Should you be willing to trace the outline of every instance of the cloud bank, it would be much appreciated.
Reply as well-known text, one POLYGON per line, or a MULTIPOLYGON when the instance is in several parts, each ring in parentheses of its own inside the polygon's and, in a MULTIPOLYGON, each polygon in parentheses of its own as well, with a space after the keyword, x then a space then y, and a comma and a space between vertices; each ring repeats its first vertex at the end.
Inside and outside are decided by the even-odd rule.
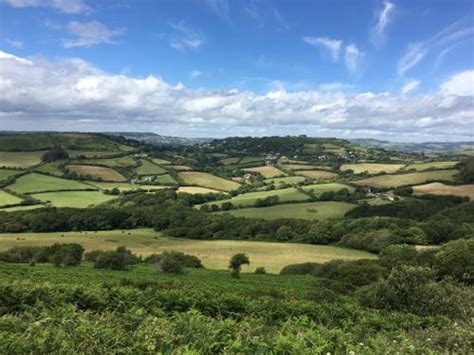
POLYGON ((150 131, 181 136, 220 136, 241 135, 304 134, 316 136, 336 136, 345 138, 368 137, 395 140, 425 141, 430 140, 468 140, 473 138, 474 116, 473 83, 474 71, 467 71, 454 75, 443 83, 437 92, 416 97, 387 93, 366 93, 350 94, 341 92, 316 90, 288 92, 281 88, 262 95, 249 91, 186 88, 183 84, 172 85, 153 75, 143 78, 105 73, 98 68, 80 59, 67 59, 52 61, 41 58, 23 58, 0 51, 0 125, 2 129, 81 130, 95 131, 110 130, 150 131))

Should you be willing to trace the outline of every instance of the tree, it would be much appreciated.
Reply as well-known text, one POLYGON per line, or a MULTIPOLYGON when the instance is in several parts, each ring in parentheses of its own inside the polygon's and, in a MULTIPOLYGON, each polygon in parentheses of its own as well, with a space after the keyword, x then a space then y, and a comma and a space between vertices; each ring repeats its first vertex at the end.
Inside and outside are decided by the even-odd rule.
POLYGON ((474 240, 458 240, 450 242, 442 246, 435 256, 435 267, 440 275, 446 276, 450 276, 456 279, 456 280, 470 284, 474 284, 474 240))
POLYGON ((399 267, 403 265, 417 265, 417 257, 418 255, 415 247, 410 245, 404 244, 399 245, 391 245, 383 249, 380 254, 379 259, 381 265, 389 269, 396 267, 399 267))
POLYGON ((60 160, 68 159, 69 157, 68 153, 61 147, 59 146, 55 146, 52 148, 42 156, 42 161, 46 163, 48 162, 52 162, 60 160))
POLYGON ((231 276, 234 278, 240 278, 241 265, 245 264, 249 265, 250 263, 249 258, 243 253, 239 253, 234 255, 233 255, 231 259, 230 260, 229 267, 231 270, 231 276))

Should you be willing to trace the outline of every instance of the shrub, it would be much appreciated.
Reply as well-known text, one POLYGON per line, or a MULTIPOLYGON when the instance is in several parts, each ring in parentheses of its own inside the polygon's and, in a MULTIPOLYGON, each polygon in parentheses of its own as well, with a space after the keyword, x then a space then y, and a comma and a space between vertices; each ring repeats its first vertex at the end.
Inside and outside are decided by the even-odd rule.
POLYGON ((177 258, 184 267, 193 268, 203 268, 203 266, 200 259, 196 256, 175 251, 165 252, 162 254, 151 254, 143 260, 147 263, 154 264, 159 263, 165 254, 172 254, 174 258, 177 258))
POLYGON ((356 260, 352 261, 336 260, 332 260, 321 265, 314 271, 314 275, 335 280, 358 287, 370 284, 376 281, 386 274, 386 269, 380 266, 380 264, 375 260, 356 260))
POLYGON ((140 259, 136 256, 131 253, 131 251, 122 246, 123 247, 118 247, 116 251, 112 251, 96 252, 96 257, 94 265, 95 268, 99 268, 117 270, 123 270, 127 269, 128 265, 137 263, 140 259))
POLYGON ((306 263, 294 264, 292 264, 288 265, 282 268, 280 272, 280 275, 299 275, 314 274, 321 266, 321 264, 309 262, 306 263))
POLYGON ((177 252, 164 252, 157 263, 157 267, 158 271, 166 273, 180 274, 184 274, 184 266, 180 257, 177 252))
POLYGON ((400 245, 391 245, 383 249, 380 254, 379 259, 380 264, 385 267, 390 269, 396 267, 403 265, 417 265, 417 258, 418 254, 414 246, 409 245, 405 244, 400 245))
POLYGON ((451 276, 457 280, 471 285, 474 284, 474 240, 458 240, 450 242, 442 246, 435 256, 434 261, 435 267, 440 275, 445 276, 451 276))
POLYGON ((53 162, 59 160, 67 159, 69 158, 68 154, 63 148, 59 146, 55 146, 45 153, 42 157, 42 161, 45 162, 53 162))
POLYGON ((53 263, 56 266, 78 266, 81 262, 84 251, 84 248, 80 244, 74 243, 68 244, 55 244, 45 249, 45 253, 49 262, 53 263))
POLYGON ((257 267, 255 270, 255 274, 266 274, 267 272, 265 268, 266 267, 257 267))
POLYGON ((249 265, 250 263, 249 259, 246 255, 242 253, 238 253, 238 254, 233 255, 231 259, 229 265, 230 270, 231 268, 231 276, 234 278, 240 278, 241 265, 245 264, 249 265))
POLYGON ((0 260, 3 261, 13 263, 29 263, 38 261, 39 256, 44 252, 44 247, 19 246, 8 249, 8 250, 0 253, 0 260))
POLYGON ((341 239, 340 244, 357 249, 361 249, 366 250, 372 252, 379 252, 386 247, 392 244, 397 244, 399 239, 396 234, 392 231, 388 229, 381 229, 372 231, 346 235, 341 239))

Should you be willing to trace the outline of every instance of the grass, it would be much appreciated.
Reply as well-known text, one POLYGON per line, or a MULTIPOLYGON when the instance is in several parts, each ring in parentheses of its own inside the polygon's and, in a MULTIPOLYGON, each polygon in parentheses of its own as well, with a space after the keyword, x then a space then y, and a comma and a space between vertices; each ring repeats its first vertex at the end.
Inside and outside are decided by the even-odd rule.
POLYGON ((7 192, 3 190, 0 190, 0 206, 4 206, 18 204, 22 202, 23 201, 22 199, 7 192))
POLYGON ((53 163, 48 163, 40 165, 34 168, 34 171, 46 173, 57 176, 62 176, 65 174, 59 168, 59 164, 61 164, 61 162, 55 162, 53 163))
POLYGON ((121 157, 106 159, 92 159, 82 160, 77 162, 78 164, 82 164, 101 165, 109 167, 114 167, 123 168, 127 167, 136 166, 137 162, 130 156, 125 156, 121 157))
POLYGON ((459 172, 456 170, 440 170, 436 171, 422 172, 404 174, 386 175, 378 176, 355 181, 352 182, 357 185, 381 188, 391 188, 410 185, 418 185, 426 182, 439 180, 440 181, 453 181, 455 175, 459 172))
POLYGON ((123 191, 130 191, 139 189, 148 190, 157 190, 161 189, 166 188, 165 186, 155 185, 144 185, 125 183, 115 182, 117 183, 111 182, 101 182, 87 181, 88 184, 101 189, 102 190, 107 189, 111 189, 116 188, 122 192, 123 191))
POLYGON ((231 202, 235 206, 243 206, 241 207, 253 206, 258 199, 264 199, 270 196, 279 196, 279 202, 290 202, 305 201, 309 199, 308 195, 299 191, 295 188, 286 188, 283 189, 268 191, 251 192, 239 195, 236 196, 228 200, 215 201, 209 204, 215 204, 219 206, 225 202, 231 202))
POLYGON ((286 184, 296 184, 300 182, 302 182, 306 180, 306 178, 302 176, 290 176, 288 177, 277 178, 267 179, 264 181, 271 184, 272 183, 276 185, 274 186, 277 186, 283 183, 286 184))
POLYGON ((24 193, 28 193, 45 191, 58 190, 71 190, 90 189, 90 186, 78 181, 62 179, 61 178, 35 173, 29 173, 31 174, 24 175, 17 179, 15 183, 7 187, 15 192, 24 193))
POLYGON ((334 178, 338 176, 336 175, 338 174, 330 172, 321 170, 303 170, 301 171, 294 171, 295 174, 305 176, 305 177, 317 180, 329 180, 334 178))
POLYGON ((248 168, 244 170, 247 172, 253 173, 251 172, 259 173, 265 177, 266 178, 273 178, 273 177, 285 175, 286 174, 277 168, 272 166, 263 166, 261 167, 248 168))
POLYGON ((153 181, 161 185, 177 185, 177 181, 170 175, 169 174, 166 174, 158 176, 153 181))
POLYGON ((246 164, 250 163, 261 162, 263 161, 263 157, 259 156, 246 156, 241 159, 240 158, 239 164, 246 164))
POLYGON ((326 246, 290 243, 259 242, 255 241, 207 240, 194 240, 164 237, 159 233, 149 229, 138 229, 127 231, 71 232, 59 233, 24 233, 0 234, 0 251, 5 250, 14 246, 27 245, 35 246, 48 245, 55 243, 79 243, 87 250, 111 250, 123 245, 130 249, 135 253, 145 256, 154 253, 159 253, 165 250, 173 250, 180 251, 198 256, 206 268, 221 270, 227 269, 229 260, 232 255, 241 252, 245 253, 250 257, 251 266, 243 266, 243 272, 252 271, 258 266, 264 266, 269 272, 279 272, 282 267, 289 264, 308 262, 324 262, 334 259, 344 259, 351 260, 365 258, 374 258, 374 255, 366 252, 331 246, 326 246))
POLYGON ((404 167, 406 168, 403 169, 409 170, 414 169, 418 171, 422 171, 430 169, 449 169, 454 167, 458 162, 454 161, 447 161, 443 162, 439 162, 421 163, 410 164, 404 167))
POLYGON ((191 167, 184 165, 168 165, 165 167, 178 171, 191 171, 192 169, 191 167))
POLYGON ((36 151, 32 152, 0 152, 0 167, 22 168, 22 169, 31 167, 40 163, 41 159, 45 152, 46 151, 36 151))
POLYGON ((239 157, 228 157, 230 158, 225 158, 221 160, 220 159, 220 163, 222 163, 224 165, 236 164, 241 158, 239 157))
POLYGON ((347 212, 357 206, 346 202, 325 201, 323 202, 309 202, 277 205, 268 207, 236 209, 224 212, 238 217, 255 218, 267 219, 268 220, 283 218, 296 218, 312 220, 324 220, 338 218, 342 218, 346 212, 347 212))
POLYGON ((43 207, 45 207, 44 205, 40 204, 35 204, 37 205, 32 205, 20 206, 4 208, 0 208, 0 212, 7 212, 24 211, 31 210, 43 207))
POLYGON ((279 167, 284 170, 288 171, 305 170, 311 170, 317 168, 316 166, 307 164, 280 164, 279 167))
POLYGON ((126 181, 125 177, 116 171, 112 169, 107 167, 87 165, 67 165, 66 167, 69 171, 74 172, 82 176, 90 176, 94 178, 98 178, 107 181, 121 182, 126 181))
POLYGON ((430 184, 414 186, 413 189, 415 195, 432 194, 437 195, 447 195, 466 196, 470 198, 470 200, 474 200, 474 184, 454 186, 447 185, 440 183, 430 183, 430 184))
POLYGON ((217 193, 223 193, 222 191, 206 188, 194 186, 182 186, 177 189, 177 192, 180 192, 192 194, 198 194, 217 193))
POLYGON ((167 160, 159 158, 154 158, 153 157, 152 162, 159 165, 164 164, 171 164, 171 162, 167 160))
POLYGON ((195 185, 203 187, 225 191, 230 191, 239 188, 240 184, 229 180, 206 173, 202 172, 178 172, 179 177, 183 180, 185 185, 195 185))
POLYGON ((9 169, 0 169, 0 181, 7 179, 10 177, 14 176, 21 173, 23 172, 19 170, 9 169))
POLYGON ((52 206, 57 207, 61 207, 84 208, 99 204, 118 197, 111 195, 106 195, 99 191, 63 191, 61 192, 53 192, 39 193, 31 195, 34 198, 46 203, 51 203, 52 206))
POLYGON ((112 151, 90 150, 67 150, 69 157, 73 159, 82 156, 86 158, 106 158, 117 154, 120 151, 112 151))
POLYGON ((139 166, 135 169, 138 175, 159 175, 166 174, 167 170, 147 160, 143 159, 140 160, 141 165, 139 166))
POLYGON ((340 168, 341 171, 352 170, 356 174, 367 172, 370 174, 377 174, 383 172, 390 173, 394 173, 400 169, 404 168, 405 164, 390 164, 368 163, 358 163, 356 164, 343 164, 340 168))
POLYGON ((336 192, 344 188, 348 190, 352 193, 355 189, 351 186, 343 184, 337 183, 326 183, 324 184, 315 184, 302 186, 301 188, 306 191, 312 191, 314 194, 319 195, 325 192, 329 192, 332 191, 336 192))

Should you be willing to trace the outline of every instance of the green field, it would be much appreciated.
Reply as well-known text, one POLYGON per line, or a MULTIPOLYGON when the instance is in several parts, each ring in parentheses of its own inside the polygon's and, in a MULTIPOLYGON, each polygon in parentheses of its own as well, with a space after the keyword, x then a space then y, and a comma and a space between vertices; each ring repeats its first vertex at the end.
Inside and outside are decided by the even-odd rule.
POLYGON ((91 187, 81 182, 72 180, 68 180, 36 173, 29 173, 31 174, 24 175, 17 179, 15 183, 7 187, 15 192, 24 193, 28 193, 45 191, 60 190, 71 190, 90 189, 91 187))
POLYGON ((79 243, 87 250, 111 250, 123 245, 138 254, 145 256, 154 253, 159 253, 165 250, 173 250, 180 251, 198 256, 202 261, 205 267, 211 269, 227 269, 229 260, 232 255, 241 252, 245 253, 250 257, 251 267, 244 266, 242 271, 253 271, 256 266, 263 266, 270 272, 279 272, 282 267, 289 264, 307 262, 324 262, 334 259, 344 259, 351 260, 365 258, 374 258, 375 256, 367 252, 338 247, 290 243, 259 242, 255 241, 207 240, 194 240, 164 237, 159 233, 149 229, 138 229, 123 231, 75 232, 53 233, 26 233, 0 234, 0 251, 5 250, 13 246, 26 245, 50 245, 54 243, 79 243))
POLYGON ((305 170, 312 170, 317 168, 318 167, 314 165, 302 164, 280 164, 277 166, 284 170, 288 171, 305 170))
POLYGON ((45 207, 45 206, 41 204, 38 204, 34 205, 16 206, 14 207, 0 208, 0 212, 7 212, 24 211, 31 210, 43 207, 45 207))
POLYGON ((141 165, 136 168, 135 171, 136 171, 138 175, 159 175, 166 174, 167 170, 145 159, 141 159, 140 161, 141 165))
POLYGON ((300 182, 302 182, 306 180, 306 178, 302 176, 290 176, 288 177, 277 178, 267 179, 264 181, 271 184, 271 183, 275 184, 276 188, 277 186, 283 183, 286 184, 296 184, 300 182))
POLYGON ((64 175, 63 171, 60 170, 59 165, 63 163, 59 162, 53 162, 55 163, 50 163, 42 164, 38 166, 33 169, 34 171, 41 172, 57 176, 62 176, 64 175))
POLYGON ((0 190, 0 206, 12 205, 21 203, 23 201, 22 199, 7 192, 3 190, 0 190))
POLYGON ((275 167, 271 166, 263 166, 261 167, 248 168, 244 171, 251 173, 259 173, 266 178, 272 178, 278 176, 282 176, 286 175, 284 172, 275 167))
POLYGON ((157 190, 161 189, 166 188, 165 186, 155 185, 144 185, 127 183, 113 182, 101 182, 87 181, 87 185, 88 184, 101 189, 102 190, 106 189, 110 190, 114 188, 116 188, 122 192, 125 191, 130 191, 139 189, 148 190, 157 190))
POLYGON ((181 172, 177 174, 184 181, 184 185, 195 185, 203 187, 225 191, 230 191, 239 188, 241 185, 233 181, 222 178, 217 176, 202 172, 181 172))
POLYGON ((182 186, 177 189, 177 193, 178 192, 193 194, 198 194, 217 193, 221 194, 224 192, 216 190, 207 188, 206 188, 195 186, 182 186))
POLYGON ((7 179, 10 177, 14 176, 21 173, 23 172, 21 170, 9 169, 0 169, 0 181, 7 179))
POLYGON ((320 180, 330 180, 338 176, 337 175, 337 174, 327 171, 319 170, 304 170, 300 171, 294 171, 295 174, 304 176, 311 179, 320 180))
MULTIPOLYGON (((289 218, 296 218, 312 220, 322 220, 345 217, 343 215, 357 205, 343 202, 325 201, 323 202, 308 202, 288 204, 284 204, 267 207, 234 209, 235 210, 225 211, 225 213, 229 213, 237 217, 258 218, 272 220, 270 219, 289 218)), ((224 212, 215 212, 219 214, 224 212)))
POLYGON ((189 171, 194 170, 190 167, 185 165, 166 165, 166 168, 172 169, 176 171, 189 171))
POLYGON ((418 171, 421 171, 431 169, 449 169, 454 167, 458 162, 454 161, 446 161, 444 162, 439 162, 419 163, 411 164, 407 165, 404 169, 409 170, 414 169, 418 171))
POLYGON ((453 181, 455 176, 458 172, 458 170, 439 170, 435 171, 411 173, 405 174, 385 175, 368 178, 360 180, 352 181, 355 184, 363 186, 368 186, 382 188, 391 188, 410 185, 417 185, 432 181, 453 181))
POLYGON ((319 195, 325 192, 329 192, 331 191, 336 192, 344 188, 348 190, 352 193, 356 189, 353 187, 348 185, 337 183, 323 183, 321 184, 315 184, 302 186, 301 188, 306 191, 312 191, 314 194, 319 195))
POLYGON ((22 168, 22 169, 31 167, 40 163, 41 159, 45 152, 46 151, 24 152, 6 152, 2 151, 0 154, 0 167, 22 168))
POLYGON ((124 156, 122 157, 113 158, 107 159, 92 159, 80 160, 73 162, 76 164, 81 164, 100 165, 110 167, 112 168, 117 167, 119 168, 124 167, 136 166, 137 162, 130 156, 124 156))
POLYGON ((170 175, 169 174, 165 174, 163 175, 157 176, 154 180, 155 183, 162 185, 166 185, 170 186, 177 185, 177 181, 170 175))
POLYGON ((264 199, 271 196, 278 196, 281 203, 288 202, 305 201, 309 199, 308 195, 299 191, 295 188, 287 188, 283 189, 268 191, 251 192, 239 195, 236 196, 228 200, 215 201, 208 204, 215 204, 219 206, 226 202, 231 202, 235 207, 240 206, 244 207, 249 206, 253 206, 258 199, 264 199))
POLYGON ((220 161, 221 164, 226 165, 235 164, 242 158, 238 157, 228 157, 230 158, 225 158, 221 160, 220 161))
POLYGON ((158 165, 166 164, 170 164, 172 163, 168 160, 163 159, 159 158, 154 158, 153 157, 152 162, 158 165))
POLYGON ((45 203, 51 203, 52 206, 57 207, 61 207, 84 208, 94 205, 95 206, 102 203, 118 197, 111 195, 106 195, 99 191, 63 191, 61 192, 51 192, 32 194, 31 196, 45 203))
POLYGON ((366 172, 370 174, 377 174, 382 172, 389 173, 393 173, 403 168, 404 168, 405 164, 390 164, 368 163, 358 163, 356 164, 345 164, 341 165, 340 170, 343 171, 352 170, 356 174, 360 174, 366 172))
POLYGON ((93 179, 100 179, 106 181, 120 182, 127 181, 125 177, 116 171, 111 168, 107 167, 88 165, 67 165, 66 167, 70 172, 74 172, 80 176, 89 176, 93 179))
POLYGON ((260 156, 246 156, 242 158, 241 158, 239 162, 239 164, 246 164, 251 163, 262 162, 263 160, 264 159, 260 156))
POLYGON ((73 159, 78 157, 93 158, 104 158, 116 155, 119 151, 111 151, 89 150, 67 150, 69 157, 73 159))

